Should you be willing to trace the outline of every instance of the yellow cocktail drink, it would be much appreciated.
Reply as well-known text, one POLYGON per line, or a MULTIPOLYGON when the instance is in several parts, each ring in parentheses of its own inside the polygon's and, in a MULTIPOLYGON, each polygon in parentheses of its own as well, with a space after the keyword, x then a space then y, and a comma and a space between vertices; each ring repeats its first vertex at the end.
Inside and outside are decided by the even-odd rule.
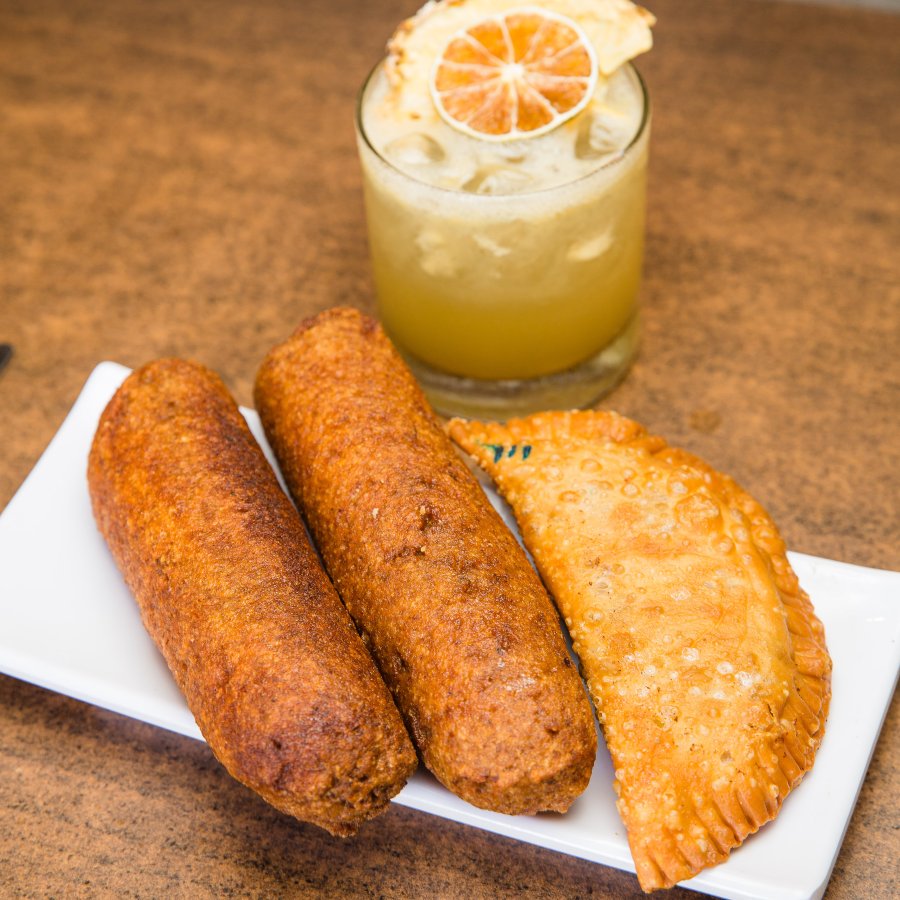
POLYGON ((635 69, 628 63, 607 76, 576 116, 535 136, 503 141, 484 139, 446 124, 439 116, 398 110, 384 66, 376 68, 361 94, 357 123, 369 235, 379 312, 384 326, 441 411, 513 414, 548 405, 579 406, 590 402, 621 378, 637 347, 637 296, 642 266, 649 113, 646 90, 635 69))

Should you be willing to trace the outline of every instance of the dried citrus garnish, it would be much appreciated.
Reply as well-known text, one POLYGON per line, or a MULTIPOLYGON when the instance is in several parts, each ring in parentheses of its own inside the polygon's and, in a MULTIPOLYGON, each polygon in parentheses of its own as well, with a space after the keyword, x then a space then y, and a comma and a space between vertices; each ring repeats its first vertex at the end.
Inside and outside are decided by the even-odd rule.
POLYGON ((453 127, 481 139, 508 140, 536 136, 555 128, 578 113, 591 99, 597 82, 598 68, 593 48, 579 26, 564 16, 535 8, 511 10, 484 18, 452 36, 436 60, 431 77, 431 93, 438 112, 453 127))

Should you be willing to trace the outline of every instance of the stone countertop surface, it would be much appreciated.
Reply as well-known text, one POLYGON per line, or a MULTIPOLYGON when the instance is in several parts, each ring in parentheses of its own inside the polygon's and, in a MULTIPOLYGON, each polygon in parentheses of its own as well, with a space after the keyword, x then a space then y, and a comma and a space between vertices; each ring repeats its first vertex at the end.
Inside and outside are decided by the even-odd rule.
MULTIPOLYGON (((0 376, 0 507, 6 504, 46 446, 96 363, 107 358, 132 366, 166 354, 196 358, 220 372, 241 403, 249 404, 254 373, 265 352, 306 316, 338 303, 373 309, 352 119, 355 93, 393 26, 416 5, 398 0, 310 0, 298 2, 83 0, 4 0, 0 6, 0 338, 15 345, 15 356, 0 376)), ((642 354, 623 386, 603 401, 731 473, 770 509, 791 549, 865 565, 900 570, 900 203, 896 152, 900 139, 900 17, 874 11, 739 0, 654 0, 656 48, 639 62, 654 103, 642 354)), ((280 814, 227 776, 204 745, 0 675, 0 895, 63 896, 637 897, 634 876, 396 807, 345 842, 280 814)), ((898 895, 898 710, 893 703, 828 889, 829 899, 898 895)))

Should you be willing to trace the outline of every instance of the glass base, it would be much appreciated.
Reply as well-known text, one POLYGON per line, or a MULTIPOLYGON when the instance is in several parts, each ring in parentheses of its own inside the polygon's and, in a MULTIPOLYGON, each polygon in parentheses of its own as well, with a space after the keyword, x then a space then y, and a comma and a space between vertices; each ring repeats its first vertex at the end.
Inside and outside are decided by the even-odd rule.
POLYGON ((593 357, 573 368, 560 373, 531 379, 505 380, 482 380, 454 376, 434 369, 399 349, 437 412, 443 415, 504 421, 510 418, 547 410, 565 410, 588 407, 612 390, 624 377, 637 352, 639 321, 636 314, 616 339, 593 357))

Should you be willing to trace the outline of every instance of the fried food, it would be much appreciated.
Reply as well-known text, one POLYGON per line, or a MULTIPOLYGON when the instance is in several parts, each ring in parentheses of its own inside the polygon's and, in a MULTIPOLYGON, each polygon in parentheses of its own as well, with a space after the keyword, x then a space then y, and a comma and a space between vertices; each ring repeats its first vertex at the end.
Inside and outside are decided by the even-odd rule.
POLYGON ((830 696, 831 667, 822 626, 786 558, 784 545, 766 511, 734 481, 613 412, 541 413, 503 425, 452 420, 449 433, 487 470, 513 508, 525 542, 565 618, 596 706, 615 767, 615 785, 640 883, 645 891, 668 887, 726 859, 731 849, 776 815, 786 795, 811 767, 823 734, 830 696))
POLYGON ((363 821, 381 812, 416 767, 415 753, 392 699, 310 544, 301 521, 219 377, 198 365, 174 359, 155 361, 130 375, 104 410, 90 453, 88 478, 95 519, 139 605, 144 624, 161 651, 213 753, 232 775, 279 809, 341 836, 354 833, 363 821))
POLYGON ((565 810, 587 785, 596 752, 596 736, 589 702, 568 654, 554 608, 527 558, 442 430, 415 381, 376 322, 350 309, 334 309, 302 324, 296 334, 269 353, 256 379, 256 404, 285 478, 307 521, 333 581, 368 644, 402 712, 426 765, 446 787, 476 806, 507 813, 565 810))

